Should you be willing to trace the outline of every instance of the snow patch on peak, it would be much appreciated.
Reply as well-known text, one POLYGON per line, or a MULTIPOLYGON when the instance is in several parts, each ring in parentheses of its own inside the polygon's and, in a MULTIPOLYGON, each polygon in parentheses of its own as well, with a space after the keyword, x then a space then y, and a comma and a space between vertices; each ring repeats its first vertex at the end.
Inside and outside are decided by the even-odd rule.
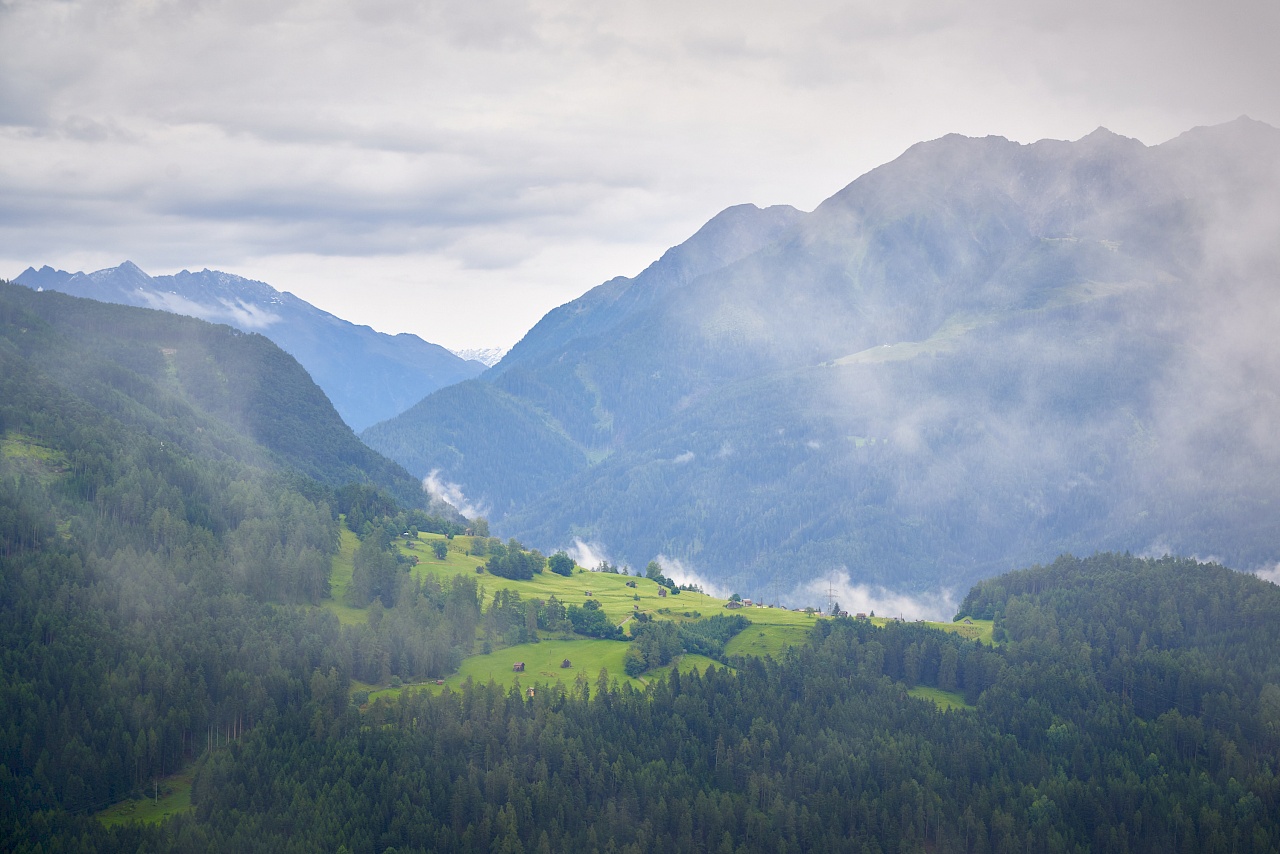
POLYGON ((449 350, 455 355, 467 361, 477 361, 488 367, 496 365, 506 354, 511 349, 507 347, 491 347, 489 348, 472 348, 449 350))

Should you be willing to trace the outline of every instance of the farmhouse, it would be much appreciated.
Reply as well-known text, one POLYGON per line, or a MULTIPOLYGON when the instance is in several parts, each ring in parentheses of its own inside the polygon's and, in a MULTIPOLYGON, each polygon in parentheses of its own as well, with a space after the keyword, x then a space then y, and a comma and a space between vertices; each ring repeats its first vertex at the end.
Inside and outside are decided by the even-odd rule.
POLYGON ((736 601, 730 601, 725 604, 723 608, 730 609, 739 609, 743 607, 742 602, 734 600, 736 601))
POLYGON ((525 663, 521 661, 522 662, 515 662, 513 665, 513 672, 524 672, 525 668, 525 663))
POLYGON ((667 595, 667 589, 664 587, 658 587, 658 594, 660 598, 665 598, 667 595))

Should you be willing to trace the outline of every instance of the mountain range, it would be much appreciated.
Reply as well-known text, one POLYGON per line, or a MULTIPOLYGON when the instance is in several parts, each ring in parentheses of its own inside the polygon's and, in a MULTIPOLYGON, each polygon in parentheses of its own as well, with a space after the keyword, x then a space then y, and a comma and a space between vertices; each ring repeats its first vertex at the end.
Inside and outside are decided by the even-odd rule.
POLYGON ((1152 146, 1100 129, 1075 142, 951 136, 920 144, 851 183, 808 214, 785 207, 730 207, 634 278, 616 278, 548 314, 495 366, 478 378, 438 390, 408 411, 362 432, 365 441, 421 477, 433 474, 506 533, 547 550, 579 542, 638 567, 652 558, 773 599, 835 580, 917 593, 952 588, 1066 551, 1109 549, 1210 556, 1241 568, 1272 566, 1280 557, 1279 361, 1271 332, 1280 320, 1280 130, 1243 118, 1152 146))
POLYGON ((411 334, 388 335, 350 322, 323 311, 288 292, 281 292, 264 283, 209 269, 152 277, 128 260, 116 267, 90 273, 28 268, 14 280, 20 284, 108 302, 165 310, 264 334, 301 363, 327 395, 345 422, 356 431, 394 416, 436 389, 475 376, 486 368, 482 362, 465 359, 411 334))

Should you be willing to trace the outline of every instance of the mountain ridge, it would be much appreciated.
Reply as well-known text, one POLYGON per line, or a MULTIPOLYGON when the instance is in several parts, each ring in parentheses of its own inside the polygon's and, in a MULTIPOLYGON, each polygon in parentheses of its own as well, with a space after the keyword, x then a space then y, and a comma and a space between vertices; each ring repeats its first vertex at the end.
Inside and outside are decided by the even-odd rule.
POLYGON ((336 317, 287 292, 281 292, 263 282, 208 269, 193 273, 185 269, 174 275, 151 277, 129 260, 118 266, 89 273, 68 273, 45 266, 39 270, 29 267, 13 281, 30 287, 57 290, 84 297, 184 314, 266 335, 301 362, 334 403, 344 420, 356 430, 399 413, 433 390, 478 375, 485 367, 480 363, 463 360, 451 352, 408 333, 389 335, 336 317))
POLYGON ((430 399, 361 435, 411 468, 434 470, 492 509, 499 529, 545 548, 591 540, 637 566, 662 553, 726 582, 792 586, 845 567, 855 581, 917 591, 955 585, 1066 551, 1174 549, 1183 553, 1222 555, 1245 567, 1277 559, 1263 511, 1273 491, 1241 462, 1254 454, 1268 472, 1278 456, 1260 426, 1279 414, 1247 372, 1280 379, 1280 366, 1265 352, 1264 324, 1277 314, 1266 222, 1280 222, 1280 131, 1239 119, 1152 146, 1100 129, 1075 142, 949 136, 919 145, 848 184, 809 213, 788 213, 784 227, 763 227, 760 208, 729 209, 756 222, 757 243, 682 280, 673 259, 708 237, 701 230, 634 279, 615 279, 549 314, 510 355, 478 380, 465 424, 452 420, 430 399), (503 479, 507 430, 519 432, 525 469, 535 438, 572 443, 523 479, 503 479), (524 410, 521 429, 491 406, 487 386, 524 410), (647 302, 643 279, 680 283, 647 302), (1227 413, 1234 404, 1244 417, 1237 437, 1227 413), (1229 328, 1233 334, 1207 338, 1209 328, 1229 328))
POLYGON ((418 480, 360 442, 316 384, 296 360, 264 336, 167 312, 90 300, 53 291, 38 292, 13 284, 0 282, 0 305, 8 362, 4 373, 15 379, 38 371, 44 385, 61 389, 131 428, 189 448, 191 453, 215 459, 230 457, 261 468, 291 469, 333 489, 355 482, 376 485, 409 506, 424 507, 429 503, 418 480))

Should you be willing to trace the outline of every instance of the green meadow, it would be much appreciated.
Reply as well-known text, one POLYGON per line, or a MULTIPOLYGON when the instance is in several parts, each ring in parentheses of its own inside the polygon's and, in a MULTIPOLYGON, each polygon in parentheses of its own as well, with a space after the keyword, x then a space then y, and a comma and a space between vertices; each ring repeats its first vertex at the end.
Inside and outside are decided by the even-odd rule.
POLYGON ((962 694, 925 686, 917 686, 910 689, 908 695, 933 702, 938 708, 945 711, 953 709, 966 710, 971 710, 975 707, 965 702, 962 694))
POLYGON ((745 615, 754 624, 733 638, 726 644, 725 653, 730 657, 751 656, 780 658, 788 648, 802 644, 807 638, 813 624, 820 618, 815 616, 811 617, 800 614, 807 622, 799 625, 784 624, 780 622, 772 623, 757 618, 757 611, 753 610, 745 615))
POLYGON ((365 622, 367 618, 367 609, 358 609, 346 605, 346 593, 353 574, 353 557, 359 538, 343 524, 340 529, 340 538, 339 551, 333 556, 330 580, 330 598, 323 603, 323 607, 335 615, 343 625, 353 625, 365 622))
POLYGON ((928 623, 930 627, 958 634, 970 640, 976 640, 989 645, 994 645, 993 634, 994 624, 992 620, 970 620, 969 624, 962 622, 940 623, 928 623))
MULTIPOLYGON (((623 627, 640 612, 656 620, 684 621, 737 612, 753 624, 728 642, 725 656, 781 656, 791 647, 804 643, 816 622, 827 618, 822 615, 769 607, 726 608, 727 601, 689 590, 672 594, 652 580, 643 577, 592 572, 579 567, 567 578, 546 570, 529 580, 515 580, 494 576, 483 569, 488 556, 473 554, 474 537, 420 533, 414 538, 397 538, 400 554, 418 559, 411 572, 419 579, 432 577, 443 583, 460 574, 475 577, 487 603, 498 590, 514 591, 524 599, 548 599, 553 596, 568 606, 596 600, 610 620, 623 627), (436 558, 432 541, 445 541, 447 548, 444 558, 436 558)), ((489 654, 480 654, 478 639, 473 653, 465 658, 458 672, 434 684, 375 685, 352 682, 352 692, 367 691, 371 700, 408 690, 458 688, 467 680, 529 687, 554 680, 572 684, 582 673, 593 686, 601 669, 607 670, 611 678, 640 687, 671 667, 648 671, 635 680, 624 673, 626 643, 541 632, 539 642, 494 648, 489 654), (512 668, 521 660, 526 665, 522 674, 512 668), (571 667, 560 667, 567 658, 571 667)), ((344 525, 339 553, 334 558, 330 585, 332 598, 323 604, 345 624, 357 624, 367 619, 367 610, 345 606, 344 597, 352 576, 352 557, 358 540, 344 525)), ((974 621, 969 624, 930 622, 925 625, 991 644, 992 621, 974 621)), ((683 670, 693 667, 702 669, 717 662, 700 656, 682 655, 674 665, 683 670)), ((890 621, 886 618, 870 618, 878 626, 890 621)))
POLYGON ((190 765, 179 773, 158 781, 158 799, 155 795, 118 802, 97 814, 98 819, 109 826, 133 822, 156 824, 172 816, 192 809, 191 792, 195 769, 194 765, 190 765))
POLYGON ((403 691, 459 689, 469 680, 479 683, 493 682, 506 687, 519 686, 525 690, 558 681, 569 687, 584 677, 592 691, 602 670, 607 672, 609 679, 641 689, 652 680, 663 676, 676 666, 682 673, 696 668, 700 673, 710 666, 725 667, 720 663, 704 656, 688 654, 680 656, 673 664, 648 671, 637 678, 628 677, 624 670, 624 656, 628 644, 622 642, 587 638, 552 638, 535 643, 528 643, 499 648, 488 654, 475 654, 465 659, 458 672, 438 682, 407 684, 396 687, 379 687, 353 683, 353 689, 369 691, 369 700, 397 695, 403 691), (516 663, 524 663, 523 672, 515 669, 516 663))
MULTIPOLYGON (((488 600, 500 589, 518 592, 523 599, 548 599, 553 595, 564 603, 581 605, 590 597, 600 603, 605 614, 616 624, 621 624, 638 612, 649 612, 657 616, 664 607, 673 619, 694 618, 722 612, 724 601, 694 592, 684 591, 677 595, 662 596, 658 590, 666 590, 652 580, 640 577, 591 572, 578 567, 570 578, 546 570, 530 580, 510 580, 482 572, 476 576, 488 600), (628 581, 636 583, 634 588, 626 586, 628 581)), ((418 556, 419 562, 414 571, 419 578, 432 574, 442 581, 460 572, 476 574, 476 568, 482 568, 487 558, 470 554, 474 538, 459 536, 447 541, 449 550, 444 560, 437 560, 429 543, 444 538, 437 534, 420 534, 417 541, 398 540, 402 554, 418 556)))

